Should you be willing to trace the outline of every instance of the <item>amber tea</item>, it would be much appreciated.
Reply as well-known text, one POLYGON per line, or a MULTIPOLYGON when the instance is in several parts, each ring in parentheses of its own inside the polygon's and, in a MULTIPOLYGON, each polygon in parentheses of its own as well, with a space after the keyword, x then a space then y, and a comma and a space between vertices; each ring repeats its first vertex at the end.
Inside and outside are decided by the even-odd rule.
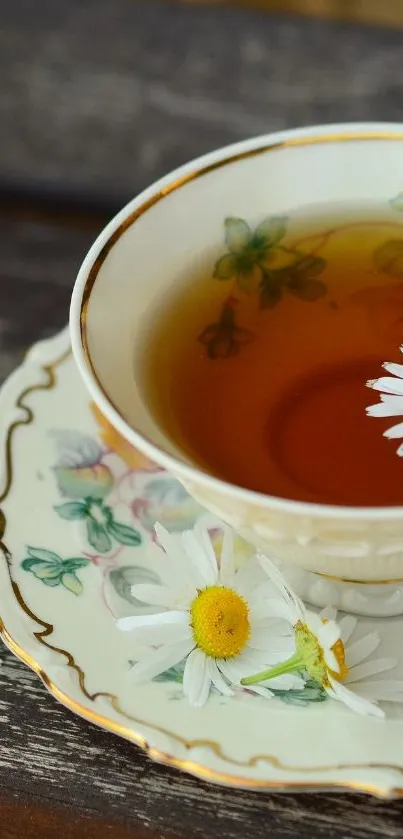
POLYGON ((253 226, 241 218, 225 219, 222 252, 212 257, 211 270, 177 285, 161 307, 161 312, 154 318, 145 365, 145 384, 159 421, 174 440, 183 447, 196 463, 213 474, 242 487, 285 498, 310 502, 363 506, 403 505, 403 462, 396 454, 396 445, 382 436, 390 421, 367 417, 364 409, 378 399, 366 386, 366 381, 380 376, 383 361, 399 361, 399 347, 403 340, 403 217, 390 209, 340 207, 335 211, 322 209, 312 216, 270 217, 253 226))

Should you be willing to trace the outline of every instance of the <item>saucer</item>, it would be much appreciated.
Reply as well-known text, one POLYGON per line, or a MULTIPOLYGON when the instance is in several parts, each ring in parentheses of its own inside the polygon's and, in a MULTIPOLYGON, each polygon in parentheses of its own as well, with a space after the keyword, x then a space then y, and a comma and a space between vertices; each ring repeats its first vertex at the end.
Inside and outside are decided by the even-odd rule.
MULTIPOLYGON (((291 791, 333 789, 365 792, 383 797, 403 796, 403 707, 386 705, 386 721, 358 716, 329 698, 314 682, 300 691, 278 692, 270 702, 243 689, 230 698, 212 694, 203 709, 190 708, 182 695, 180 667, 172 669, 147 684, 136 686, 130 682, 129 670, 136 652, 129 634, 117 630, 115 618, 143 612, 147 608, 131 596, 131 584, 156 579, 146 548, 157 520, 173 533, 191 527, 203 511, 175 479, 126 445, 96 412, 81 382, 71 355, 67 330, 53 339, 37 344, 0 391, 1 488, 0 493, 3 561, 0 565, 0 631, 5 644, 39 675, 52 695, 73 712, 99 726, 129 740, 146 751, 151 758, 213 782, 244 788, 291 791)), ((361 619, 366 629, 376 628, 382 637, 381 654, 400 657, 403 618, 361 619)), ((248 554, 247 545, 239 543, 239 562, 248 554)), ((395 676, 403 678, 402 666, 395 676)))

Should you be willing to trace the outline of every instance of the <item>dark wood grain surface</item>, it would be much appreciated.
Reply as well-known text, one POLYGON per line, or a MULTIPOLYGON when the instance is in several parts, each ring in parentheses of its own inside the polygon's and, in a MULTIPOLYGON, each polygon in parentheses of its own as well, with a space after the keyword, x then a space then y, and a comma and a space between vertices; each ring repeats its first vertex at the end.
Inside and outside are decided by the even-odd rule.
POLYGON ((27 187, 41 185, 52 191, 61 184, 66 190, 122 200, 178 164, 214 148, 259 133, 301 125, 370 119, 401 120, 403 112, 402 62, 403 58, 403 32, 364 27, 348 23, 317 20, 218 5, 202 6, 144 0, 0 0, 0 178, 27 187))
MULTIPOLYGON (((20 361, 27 345, 60 329, 66 322, 70 294, 76 271, 94 236, 120 203, 156 176, 193 155, 257 131, 322 120, 361 118, 403 118, 402 37, 394 33, 220 9, 203 10, 149 1, 141 4, 132 0, 35 0, 34 14, 32 0, 0 0, 0 264, 0 380, 20 361)), ((137 748, 82 721, 57 704, 34 675, 5 650, 0 649, 0 839, 82 839, 127 839, 247 839, 300 837, 306 839, 388 839, 403 836, 403 802, 380 802, 363 797, 340 795, 266 795, 213 787, 150 762, 137 748)))
MULTIPOLYGON (((381 2, 377 0, 341 0, 232 0, 232 3, 236 2, 241 5, 263 9, 268 12, 279 11, 291 13, 297 13, 302 15, 328 17, 332 19, 346 19, 361 23, 403 27, 403 5, 401 0, 385 0, 381 2)), ((181 2, 206 4, 216 2, 227 3, 231 0, 183 0, 181 2)))

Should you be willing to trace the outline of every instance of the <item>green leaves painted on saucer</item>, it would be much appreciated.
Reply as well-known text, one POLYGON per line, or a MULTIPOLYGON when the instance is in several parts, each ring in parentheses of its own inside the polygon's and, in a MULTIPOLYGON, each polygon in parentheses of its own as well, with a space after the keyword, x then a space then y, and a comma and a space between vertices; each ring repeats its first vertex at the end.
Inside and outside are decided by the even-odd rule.
POLYGON ((32 547, 28 547, 27 552, 28 556, 21 563, 24 570, 33 573, 34 576, 44 584, 50 587, 62 586, 77 596, 81 594, 83 590, 83 585, 76 572, 91 564, 91 560, 84 557, 71 557, 63 560, 58 554, 46 549, 32 547))
POLYGON ((110 551, 114 542, 127 546, 138 546, 141 542, 141 536, 138 530, 128 525, 116 521, 111 508, 104 503, 102 499, 88 497, 79 502, 67 502, 54 508, 60 517, 70 521, 75 520, 85 520, 88 543, 99 553, 104 554, 110 551))

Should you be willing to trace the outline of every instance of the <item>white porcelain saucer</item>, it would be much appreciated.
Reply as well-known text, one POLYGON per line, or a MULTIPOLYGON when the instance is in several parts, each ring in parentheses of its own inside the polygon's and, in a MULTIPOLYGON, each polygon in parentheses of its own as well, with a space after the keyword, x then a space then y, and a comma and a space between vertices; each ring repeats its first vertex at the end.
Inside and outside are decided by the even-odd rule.
MULTIPOLYGON (((78 375, 70 352, 67 331, 34 347, 0 393, 1 505, 2 548, 5 562, 0 563, 0 631, 5 644, 40 676, 51 693, 69 709, 96 724, 137 744, 154 759, 211 781, 239 787, 274 790, 321 790, 333 788, 366 792, 384 797, 403 796, 403 708, 388 706, 386 722, 358 716, 327 698, 314 683, 301 692, 279 695, 269 702, 243 690, 230 699, 213 694, 204 709, 191 709, 181 695, 181 669, 172 670, 146 685, 133 686, 128 675, 134 651, 130 635, 117 631, 114 618, 145 609, 130 596, 131 583, 155 578, 145 549, 157 519, 172 531, 190 527, 202 511, 175 480, 131 449, 97 418, 78 375)), ((362 619, 366 627, 376 626, 382 636, 382 654, 400 656, 403 619, 362 619)))

